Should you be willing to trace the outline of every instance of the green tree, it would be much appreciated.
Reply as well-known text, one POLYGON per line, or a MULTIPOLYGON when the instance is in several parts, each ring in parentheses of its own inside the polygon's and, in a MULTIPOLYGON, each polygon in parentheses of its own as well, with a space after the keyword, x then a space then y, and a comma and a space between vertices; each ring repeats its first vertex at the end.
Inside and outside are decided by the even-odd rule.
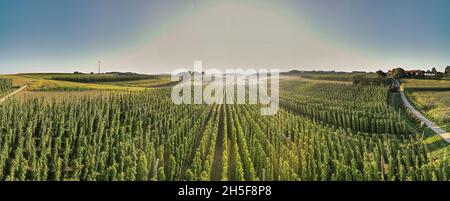
POLYGON ((404 69, 400 68, 396 68, 392 70, 392 75, 393 77, 398 79, 400 78, 404 78, 406 75, 404 69))
POLYGON ((385 78, 386 77, 386 73, 385 73, 381 70, 377 70, 379 71, 376 71, 377 76, 380 78, 385 78))
POLYGON ((432 73, 436 74, 437 72, 436 68, 434 66, 431 71, 432 73))

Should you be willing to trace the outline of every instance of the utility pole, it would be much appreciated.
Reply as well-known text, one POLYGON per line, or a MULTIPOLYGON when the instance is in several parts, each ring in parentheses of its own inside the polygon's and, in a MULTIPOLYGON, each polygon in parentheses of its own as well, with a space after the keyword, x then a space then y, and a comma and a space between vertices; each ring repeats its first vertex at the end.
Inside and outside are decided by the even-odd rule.
POLYGON ((101 72, 101 62, 99 59, 98 64, 98 74, 102 73, 101 72))

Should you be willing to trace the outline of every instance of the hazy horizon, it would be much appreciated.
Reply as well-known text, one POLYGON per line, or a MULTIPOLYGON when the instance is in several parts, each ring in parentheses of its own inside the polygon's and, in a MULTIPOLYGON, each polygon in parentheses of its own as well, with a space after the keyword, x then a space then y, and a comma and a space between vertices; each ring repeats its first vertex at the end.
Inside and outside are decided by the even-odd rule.
POLYGON ((205 68, 278 68, 282 71, 297 70, 375 71, 380 69, 387 70, 396 67, 402 67, 406 69, 430 69, 435 66, 441 72, 450 62, 450 29, 448 25, 450 1, 440 0, 423 1, 419 0, 375 1, 364 0, 360 1, 295 0, 275 1, 266 0, 232 1, 214 0, 210 1, 192 0, 181 1, 143 0, 124 1, 116 0, 72 0, 12 1, 0 0, 0 74, 36 72, 97 72, 97 61, 102 60, 102 72, 118 71, 153 74, 168 73, 177 68, 193 69, 193 60, 202 60, 205 68))

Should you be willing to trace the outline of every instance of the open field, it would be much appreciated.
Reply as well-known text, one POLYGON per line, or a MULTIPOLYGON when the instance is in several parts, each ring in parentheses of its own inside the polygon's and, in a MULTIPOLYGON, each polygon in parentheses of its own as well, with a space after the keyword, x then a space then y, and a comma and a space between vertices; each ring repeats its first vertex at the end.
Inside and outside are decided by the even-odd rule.
MULTIPOLYGON (((30 74, 7 75, 0 75, 0 78, 8 79, 12 80, 13 86, 17 87, 26 85, 30 85, 28 90, 33 91, 45 91, 49 92, 51 91, 55 92, 62 91, 87 91, 92 90, 99 91, 142 91, 147 89, 145 88, 153 88, 172 84, 168 76, 163 76, 150 79, 143 79, 127 81, 117 81, 88 83, 74 82, 59 80, 54 80, 55 77, 66 77, 75 78, 80 75, 65 73, 28 73, 30 74)), ((99 75, 101 80, 109 80, 114 75, 99 75)), ((92 75, 87 75, 86 79, 92 79, 92 75)))
POLYGON ((41 79, 36 81, 30 86, 29 90, 34 91, 74 91, 95 90, 99 90, 122 91, 141 91, 145 90, 144 88, 136 87, 125 87, 114 85, 85 83, 71 82, 64 81, 48 80, 41 79))
POLYGON ((108 82, 102 82, 102 84, 116 85, 120 86, 137 87, 151 88, 163 86, 169 86, 175 83, 177 83, 171 81, 169 76, 159 76, 158 78, 154 79, 137 80, 131 81, 108 82))
POLYGON ((134 74, 130 73, 114 73, 112 74, 79 74, 65 75, 61 75, 51 76, 50 79, 53 80, 68 81, 72 82, 87 83, 110 82, 131 81, 139 80, 152 79, 157 79, 157 76, 153 75, 134 74))
POLYGON ((390 94, 388 86, 320 82, 293 78, 280 80, 280 111, 274 116, 261 116, 260 110, 264 105, 239 104, 227 105, 174 105, 170 98, 171 89, 135 90, 122 90, 131 88, 111 84, 93 84, 58 81, 35 77, 34 90, 19 94, 0 108, 0 148, 0 180, 221 180, 322 180, 361 180, 374 181, 448 180, 450 173, 448 157, 448 144, 423 130, 401 110, 398 97, 390 94))
POLYGON ((405 89, 405 90, 409 89, 424 90, 443 90, 445 91, 450 90, 450 81, 448 80, 430 80, 410 79, 402 79, 401 81, 402 85, 405 89))
MULTIPOLYGON (((352 81, 344 81, 336 80, 318 79, 312 79, 307 76, 306 77, 299 75, 281 75, 280 78, 280 82, 283 83, 288 83, 288 81, 296 80, 297 81, 302 81, 310 83, 320 83, 337 84, 342 84, 351 85, 353 84, 352 81)), ((347 79, 342 79, 345 80, 347 79)))
POLYGON ((18 75, 25 77, 36 79, 44 79, 57 80, 68 81, 88 83, 93 82, 123 81, 127 81, 147 79, 155 79, 159 76, 154 75, 150 75, 131 73, 123 73, 117 72, 115 73, 92 74, 72 73, 23 73, 18 75))
POLYGON ((20 85, 33 83, 31 84, 36 85, 31 87, 32 90, 50 90, 57 91, 65 88, 66 87, 70 90, 90 90, 94 89, 105 90, 143 90, 137 88, 151 88, 173 84, 172 83, 169 76, 140 75, 136 77, 130 76, 124 76, 126 77, 131 77, 124 80, 112 74, 104 74, 98 75, 82 74, 84 75, 65 73, 27 73, 29 74, 8 75, 4 77, 8 78, 12 78, 14 82, 20 85))
POLYGON ((0 75, 0 79, 8 79, 12 80, 13 84, 14 87, 18 87, 31 84, 35 81, 37 80, 37 79, 29 77, 26 77, 18 75, 0 75))
POLYGON ((367 74, 365 73, 313 73, 307 72, 309 73, 302 73, 301 76, 305 78, 319 80, 324 80, 343 81, 352 82, 355 77, 361 76, 374 79, 375 78, 378 76, 374 73, 367 74))

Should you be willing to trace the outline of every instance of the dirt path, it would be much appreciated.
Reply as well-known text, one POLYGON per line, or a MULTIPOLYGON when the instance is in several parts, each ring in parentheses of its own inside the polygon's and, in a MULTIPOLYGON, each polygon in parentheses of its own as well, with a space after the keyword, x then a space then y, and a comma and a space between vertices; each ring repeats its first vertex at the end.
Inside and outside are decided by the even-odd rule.
POLYGON ((213 112, 213 107, 210 107, 206 119, 202 122, 202 126, 199 133, 195 136, 194 142, 194 146, 191 149, 187 158, 188 159, 184 161, 181 168, 180 178, 178 179, 184 179, 186 175, 185 174, 188 168, 189 168, 193 161, 196 152, 198 147, 199 147, 202 136, 203 136, 206 129, 206 126, 210 120, 213 112))
POLYGON ((222 159, 223 149, 224 128, 224 116, 223 118, 224 113, 224 109, 223 105, 222 105, 220 113, 219 124, 219 129, 216 141, 216 145, 212 167, 212 171, 211 178, 212 181, 219 181, 221 180, 221 176, 223 169, 222 159))
POLYGON ((11 97, 27 88, 28 86, 29 85, 25 85, 20 88, 8 94, 3 97, 0 98, 0 104, 1 104, 11 97))
POLYGON ((447 132, 443 129, 438 126, 433 122, 427 118, 423 115, 411 105, 406 96, 404 92, 403 88, 400 87, 400 83, 395 79, 394 80, 396 85, 399 89, 401 97, 402 100, 408 111, 418 119, 425 124, 436 133, 443 138, 446 142, 450 143, 450 132, 447 132))
MULTIPOLYGON (((228 164, 227 162, 228 168, 228 180, 234 180, 235 171, 236 169, 235 165, 235 161, 233 160, 234 148, 232 146, 234 142, 230 135, 227 134, 228 145, 227 150, 228 148, 228 164)), ((231 133, 232 131, 232 126, 231 122, 233 117, 232 116, 229 112, 229 105, 227 105, 226 104, 224 113, 225 112, 227 116, 227 122, 223 122, 225 123, 227 127, 227 131, 231 133)))

